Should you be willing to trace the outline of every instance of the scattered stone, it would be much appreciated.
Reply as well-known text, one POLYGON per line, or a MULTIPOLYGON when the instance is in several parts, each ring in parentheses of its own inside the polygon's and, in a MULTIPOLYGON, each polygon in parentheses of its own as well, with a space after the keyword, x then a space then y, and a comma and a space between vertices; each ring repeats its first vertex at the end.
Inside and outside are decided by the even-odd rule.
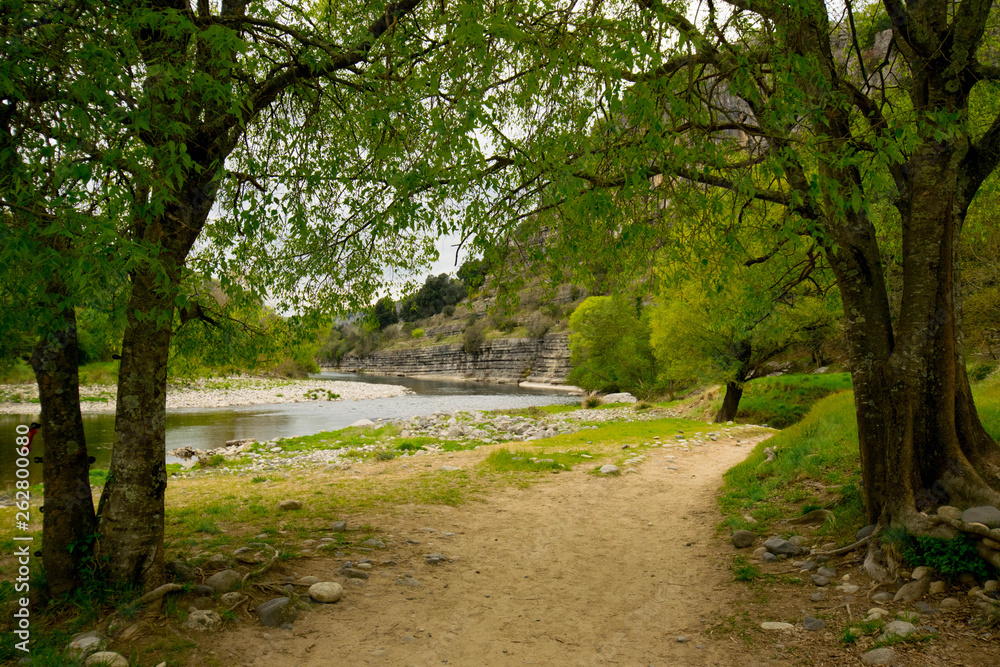
POLYGON ((827 586, 830 582, 829 578, 825 576, 817 574, 811 575, 811 579, 815 585, 819 587, 823 587, 827 586))
POLYGON ((764 544, 768 551, 777 555, 798 555, 802 551, 800 547, 790 541, 777 537, 772 537, 765 541, 764 544))
POLYGON ((449 472, 456 471, 460 470, 460 468, 454 466, 444 465, 439 468, 440 471, 445 472, 449 472))
POLYGON ((856 534, 856 539, 859 540, 863 539, 869 536, 874 533, 876 526, 875 524, 870 524, 860 529, 856 534))
POLYGON ((800 571, 813 572, 817 570, 819 566, 817 563, 810 561, 805 561, 798 566, 800 571))
POLYGON ((424 557, 426 564, 436 565, 447 560, 447 559, 443 554, 439 553, 434 553, 430 554, 426 554, 424 557))
POLYGON ((74 634, 65 651, 65 657, 70 660, 81 660, 88 657, 95 652, 102 651, 106 646, 106 640, 97 630, 74 634))
POLYGON ((302 502, 297 500, 292 500, 283 500, 278 503, 278 510, 283 511, 298 510, 302 508, 302 502))
POLYGON ((222 627, 222 619, 216 611, 210 609, 206 610, 197 610, 189 613, 182 626, 185 629, 199 631, 215 631, 222 627))
POLYGON ((883 633, 878 640, 883 641, 895 637, 905 638, 913 634, 917 631, 916 627, 910 622, 899 620, 889 622, 885 625, 883 633))
POLYGON ((109 651, 100 651, 92 654, 87 658, 83 664, 87 667, 129 667, 128 660, 123 656, 117 653, 109 651))
POLYGON ((367 419, 360 419, 348 425, 349 427, 360 428, 370 428, 376 426, 375 422, 371 420, 367 419))
POLYGON ((940 613, 940 611, 929 604, 922 601, 918 601, 913 604, 915 608, 920 614, 927 615, 936 615, 940 613))
POLYGON ((823 601, 825 596, 822 592, 817 592, 810 595, 810 600, 813 602, 819 602, 823 601))
POLYGON ((837 586, 837 590, 841 592, 846 595, 852 595, 858 592, 860 587, 857 585, 846 583, 837 586))
POLYGON ((365 579, 351 578, 346 580, 346 584, 351 586, 360 587, 364 586, 367 582, 365 579))
POLYGON ((219 572, 213 575, 206 580, 206 584, 217 594, 225 593, 233 590, 242 582, 242 576, 234 570, 228 569, 219 572))
POLYGON ((386 545, 380 540, 376 538, 372 538, 362 542, 361 545, 362 546, 378 549, 384 549, 386 545))
POLYGON ((753 556, 758 559, 762 559, 765 554, 769 553, 765 547, 762 546, 755 549, 753 553, 753 556))
POLYGON ((919 580, 924 578, 933 574, 933 568, 926 566, 919 566, 912 571, 911 578, 914 580, 919 580))
POLYGON ((165 565, 166 572, 171 575, 174 581, 179 582, 185 582, 194 581, 196 577, 196 572, 194 567, 185 560, 181 559, 176 559, 169 562, 165 565))
POLYGON ((347 578, 352 579, 367 579, 371 576, 367 571, 350 568, 342 568, 342 572, 347 578))
POLYGON ((1000 583, 996 580, 987 580, 983 586, 983 590, 987 593, 997 592, 1000 587, 1000 583))
POLYGON ((309 596, 317 602, 324 603, 331 603, 336 602, 342 598, 343 594, 343 588, 339 583, 333 582, 321 582, 311 585, 308 591, 309 596))
POLYGON ((889 647, 883 647, 869 651, 862 656, 862 663, 865 665, 889 665, 895 660, 895 653, 893 649, 889 647))
POLYGON ((751 546, 757 537, 753 532, 745 530, 736 530, 732 536, 732 544, 737 548, 745 548, 751 546))
POLYGON ((962 512, 961 520, 968 523, 976 523, 983 524, 991 528, 995 528, 1000 527, 1000 509, 990 506, 980 506, 967 509, 962 512))
POLYGON ((890 612, 885 609, 877 607, 875 607, 868 610, 866 620, 872 621, 873 620, 880 620, 890 615, 890 612))
POLYGON ((816 570, 818 575, 832 579, 837 576, 837 572, 835 568, 824 567, 820 567, 816 570))
POLYGON ((407 586, 416 587, 420 586, 420 583, 417 579, 410 575, 404 575, 395 580, 395 584, 407 586))
POLYGON ((636 403, 638 398, 627 392, 616 393, 608 394, 603 397, 603 401, 606 403, 636 403))
POLYGON ((874 602, 881 603, 892 601, 894 598, 894 594, 884 591, 872 595, 872 599, 874 602))
POLYGON ((284 624, 293 622, 298 615, 298 611, 288 597, 279 597, 263 603, 256 608, 255 611, 262 625, 270 627, 280 627, 284 624))
POLYGON ((779 561, 778 556, 768 551, 763 554, 761 558, 763 562, 769 563, 779 561))
POLYGON ((929 577, 924 579, 913 581, 902 586, 896 593, 893 599, 894 602, 910 603, 915 601, 924 596, 929 589, 930 585, 929 577))
POLYGON ((944 598, 939 604, 940 609, 953 609, 957 608, 961 606, 961 602, 956 598, 952 597, 944 598))
POLYGON ((676 640, 679 643, 686 643, 691 640, 684 636, 678 636, 676 640))
POLYGON ((599 472, 604 475, 613 475, 619 473, 619 469, 616 465, 608 464, 603 466, 599 470, 599 472))
POLYGON ((760 627, 765 630, 791 630, 795 628, 792 624, 784 622, 763 622, 760 627))
POLYGON ((337 521, 333 523, 331 530, 332 532, 339 533, 346 532, 347 528, 347 524, 346 521, 337 521))
POLYGON ((938 580, 940 581, 934 581, 930 584, 929 591, 929 595, 940 595, 945 591, 947 587, 947 583, 944 581, 938 580))
POLYGON ((788 541, 797 546, 801 548, 809 541, 804 536, 798 535, 793 535, 788 541))
POLYGON ((311 575, 306 576, 302 577, 294 582, 296 585, 305 586, 310 586, 320 582, 320 579, 318 577, 311 575))
POLYGON ((826 622, 822 620, 811 617, 806 617, 803 621, 803 626, 805 630, 812 631, 817 631, 822 629, 826 626, 826 622))

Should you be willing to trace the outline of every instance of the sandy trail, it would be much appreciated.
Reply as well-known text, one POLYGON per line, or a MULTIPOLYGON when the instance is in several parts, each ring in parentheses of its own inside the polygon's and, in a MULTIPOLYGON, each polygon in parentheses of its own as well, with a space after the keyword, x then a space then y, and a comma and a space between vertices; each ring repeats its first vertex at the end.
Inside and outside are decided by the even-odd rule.
MULTIPOLYGON (((388 550, 370 555, 375 563, 390 559, 399 564, 393 567, 377 565, 365 587, 346 586, 345 598, 300 617, 290 632, 246 624, 200 644, 223 664, 280 666, 381 665, 731 665, 743 648, 732 639, 710 636, 711 626, 734 611, 733 579, 720 558, 714 530, 719 518, 714 498, 724 471, 744 458, 757 440, 723 438, 706 446, 653 448, 635 473, 610 478, 587 475, 583 466, 526 488, 504 490, 485 501, 456 507, 403 508, 391 517, 373 517, 372 523, 385 527, 392 536, 388 550), (436 566, 424 564, 424 553, 439 552, 458 560, 436 566), (412 573, 422 584, 415 588, 394 583, 404 573, 412 573)), ((344 581, 337 573, 340 561, 317 558, 290 563, 297 574, 344 581)), ((482 457, 481 452, 465 452, 465 465, 482 457)))

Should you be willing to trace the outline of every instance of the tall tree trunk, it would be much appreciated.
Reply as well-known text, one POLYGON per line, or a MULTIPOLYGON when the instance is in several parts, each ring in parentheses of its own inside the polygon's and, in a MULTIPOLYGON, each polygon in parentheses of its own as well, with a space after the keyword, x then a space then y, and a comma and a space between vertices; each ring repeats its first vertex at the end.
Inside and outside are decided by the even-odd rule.
POLYGON ((137 233, 147 242, 157 244, 162 250, 158 263, 142 265, 134 271, 121 357, 116 408, 115 437, 109 476, 99 504, 100 553, 109 558, 104 566, 107 575, 118 581, 129 582, 146 591, 164 582, 164 555, 163 551, 165 496, 167 481, 165 457, 166 386, 173 315, 185 261, 213 205, 217 186, 212 179, 213 173, 205 170, 176 191, 177 203, 169 206, 164 214, 150 220, 137 219, 137 233))
MULTIPOLYGON (((57 598, 79 586, 82 561, 90 557, 95 528, 95 515, 89 480, 89 459, 86 446, 79 400, 78 349, 75 309, 71 306, 58 311, 49 335, 43 337, 35 347, 31 360, 39 389, 42 431, 46 445, 43 461, 44 503, 42 555, 49 595, 57 598)), ((58 288, 48 290, 50 294, 65 292, 58 288)))
POLYGON ((993 465, 997 448, 980 423, 973 404, 960 341, 961 314, 956 272, 956 244, 967 207, 956 200, 955 179, 962 153, 961 146, 930 142, 911 159, 912 197, 900 203, 904 231, 903 260, 904 283, 900 315, 893 330, 873 228, 861 214, 838 231, 838 250, 830 256, 844 300, 858 423, 862 469, 868 519, 885 526, 898 522, 916 531, 925 529, 920 513, 946 503, 963 506, 1000 503, 1000 497, 976 471, 993 465))
POLYGON ((100 553, 108 558, 105 568, 108 576, 114 580, 133 583, 143 590, 163 584, 164 499, 167 480, 165 460, 166 382, 171 329, 172 299, 164 299, 155 288, 157 278, 150 269, 134 273, 132 292, 128 305, 128 318, 122 348, 116 407, 115 435, 109 477, 104 489, 100 505, 100 553))

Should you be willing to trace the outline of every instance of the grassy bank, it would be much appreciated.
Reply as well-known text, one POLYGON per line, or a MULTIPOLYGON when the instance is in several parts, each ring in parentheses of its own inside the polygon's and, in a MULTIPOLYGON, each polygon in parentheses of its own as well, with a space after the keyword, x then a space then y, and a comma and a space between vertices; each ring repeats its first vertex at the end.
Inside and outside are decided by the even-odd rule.
MULTIPOLYGON (((779 520, 792 519, 814 509, 828 509, 834 515, 813 534, 842 544, 852 541, 856 530, 866 524, 860 476, 859 447, 852 391, 840 391, 815 402, 801 420, 765 442, 759 444, 747 459, 726 473, 719 502, 725 517, 723 524, 728 530, 749 529, 765 535, 775 531, 791 534, 798 526, 785 526, 779 531, 776 524, 779 520), (767 462, 765 447, 777 451, 775 461, 767 462)), ((1000 439, 1000 376, 995 375, 972 387, 982 424, 994 439, 1000 439)), ((761 386, 762 391, 795 397, 785 403, 804 404, 808 394, 831 390, 842 380, 835 376, 811 376, 828 381, 800 383, 794 376, 775 378, 761 386)))

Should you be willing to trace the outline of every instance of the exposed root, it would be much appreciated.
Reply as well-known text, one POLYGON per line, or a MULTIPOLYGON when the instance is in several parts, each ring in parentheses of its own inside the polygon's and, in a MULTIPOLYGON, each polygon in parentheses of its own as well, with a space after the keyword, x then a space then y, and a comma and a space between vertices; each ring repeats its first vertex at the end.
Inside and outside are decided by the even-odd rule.
POLYGON ((863 570, 874 580, 880 583, 889 583, 896 580, 896 568, 894 564, 886 559, 883 551, 874 544, 868 551, 863 566, 863 570))
POLYGON ((248 572, 242 579, 242 584, 246 584, 247 581, 252 578, 263 574, 267 572, 271 569, 278 559, 281 552, 270 545, 264 545, 271 549, 275 552, 274 553, 269 560, 261 567, 256 570, 248 572))
POLYGON ((829 551, 812 552, 811 555, 816 556, 820 556, 837 557, 854 551, 866 545, 871 541, 873 536, 870 535, 850 545, 837 549, 829 551))
POLYGON ((160 586, 140 597, 136 602, 137 605, 144 605, 159 600, 169 593, 179 591, 183 589, 181 585, 174 583, 169 583, 160 586))

